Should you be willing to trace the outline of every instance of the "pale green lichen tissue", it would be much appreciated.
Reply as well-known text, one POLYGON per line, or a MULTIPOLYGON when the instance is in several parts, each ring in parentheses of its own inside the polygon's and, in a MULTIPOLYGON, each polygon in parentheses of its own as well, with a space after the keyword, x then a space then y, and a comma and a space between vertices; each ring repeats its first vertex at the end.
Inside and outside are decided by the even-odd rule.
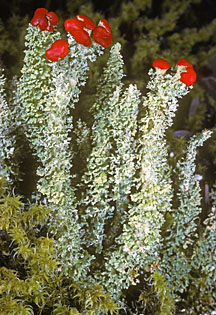
MULTIPOLYGON (((129 168, 130 162, 133 158, 132 171, 133 175, 127 185, 128 188, 134 187, 134 193, 129 192, 124 206, 125 210, 121 213, 119 210, 122 227, 122 233, 114 239, 118 246, 111 251, 105 253, 106 267, 106 283, 103 284, 114 294, 119 294, 123 288, 128 288, 135 280, 132 275, 134 270, 138 270, 141 268, 148 268, 153 262, 160 261, 162 243, 161 240, 161 228, 164 222, 164 217, 167 212, 172 212, 172 203, 173 193, 170 169, 167 160, 167 146, 165 136, 165 131, 172 124, 172 120, 178 107, 178 99, 187 94, 188 90, 179 80, 179 74, 168 75, 163 76, 157 75, 153 69, 149 71, 150 77, 150 81, 147 87, 151 90, 142 100, 139 123, 138 121, 136 140, 134 145, 132 136, 130 145, 131 151, 125 164, 129 168)), ((110 155, 110 159, 117 159, 121 153, 126 156, 124 151, 116 152, 110 155)), ((131 85, 128 91, 135 92, 134 88, 131 85)), ((135 112, 133 125, 137 124, 135 112)), ((120 124, 117 118, 115 121, 116 127, 120 124)), ((127 142, 122 138, 123 147, 127 142)), ((121 122, 121 111, 118 117, 121 122)), ((141 101, 137 99, 136 101, 137 105, 141 101)), ((118 170, 118 163, 114 170, 118 170)), ((125 136, 131 134, 126 132, 125 136)), ((122 181, 126 181, 126 176, 122 181)), ((124 188, 124 193, 128 189, 124 188)), ((133 102, 130 101, 132 107, 133 102)))
MULTIPOLYGON (((74 104, 79 100, 80 86, 85 85, 87 76, 86 73, 89 68, 88 59, 92 62, 96 60, 96 56, 103 53, 103 48, 96 44, 91 49, 77 44, 69 33, 68 37, 68 41, 70 45, 70 53, 65 60, 60 61, 58 64, 50 62, 45 58, 44 53, 49 43, 60 37, 59 33, 50 34, 49 32, 41 32, 36 28, 29 25, 26 37, 26 45, 28 49, 25 52, 24 64, 19 85, 23 110, 23 120, 25 125, 26 133, 32 148, 39 159, 40 165, 37 170, 37 174, 40 178, 37 186, 38 192, 44 196, 49 204, 53 206, 53 212, 50 224, 51 231, 59 237, 59 248, 58 255, 67 258, 66 269, 78 264, 79 258, 84 261, 79 238, 79 226, 76 221, 77 219, 77 209, 74 195, 75 189, 71 184, 72 176, 70 172, 72 165, 73 152, 70 147, 71 138, 69 134, 73 128, 73 121, 69 111, 74 108, 74 104)), ((74 272, 84 272, 84 270, 78 269, 74 272)))
POLYGON ((197 242, 199 238, 197 228, 197 224, 199 221, 199 216, 202 210, 201 205, 201 191, 198 180, 195 177, 195 168, 196 170, 195 160, 198 147, 203 145, 204 142, 210 137, 211 132, 206 130, 201 134, 190 139, 185 157, 185 159, 180 160, 177 165, 177 170, 180 183, 179 190, 177 194, 179 205, 177 209, 172 209, 173 222, 169 230, 169 235, 166 239, 166 250, 163 250, 163 259, 161 265, 168 277, 170 282, 175 284, 176 290, 182 292, 186 289, 189 284, 190 279, 187 275, 192 271, 193 261, 191 255, 188 258, 188 252, 194 247, 199 246, 197 242))
MULTIPOLYGON (((161 314, 167 314, 173 311, 174 297, 188 289, 192 271, 201 269, 206 276, 206 286, 210 292, 216 277, 211 261, 215 259, 214 245, 216 240, 215 227, 215 213, 211 212, 205 222, 205 227, 198 233, 198 224, 201 211, 201 190, 198 182, 195 178, 195 161, 197 149, 210 137, 211 132, 206 130, 199 135, 191 137, 184 158, 178 162, 176 169, 172 169, 168 162, 168 145, 166 139, 166 130, 172 125, 178 106, 178 101, 189 92, 190 88, 180 82, 180 70, 171 69, 168 74, 160 74, 154 69, 149 70, 148 94, 143 97, 135 84, 124 86, 123 60, 118 43, 111 47, 109 58, 97 85, 96 98, 90 109, 93 121, 92 126, 78 118, 75 130, 72 114, 81 92, 81 87, 85 85, 88 77, 89 62, 95 62, 105 49, 94 43, 90 48, 77 44, 72 37, 68 34, 69 52, 66 58, 57 62, 52 62, 45 58, 44 52, 54 40, 61 38, 59 33, 41 32, 30 24, 27 31, 25 56, 22 74, 19 80, 15 103, 20 109, 20 120, 31 148, 38 161, 37 176, 39 177, 36 194, 38 199, 49 205, 51 209, 48 227, 55 240, 56 254, 61 272, 86 287, 99 284, 123 305, 124 295, 123 290, 138 284, 144 274, 150 274, 161 304, 161 314), (79 183, 77 173, 73 172, 74 142, 84 157, 85 164, 79 183), (172 177, 173 172, 180 183, 178 193, 175 195, 172 177), (154 273, 154 268, 157 264, 159 270, 154 273), (166 298, 166 290, 171 290, 166 298), (167 231, 162 230, 167 224, 167 231)), ((9 181, 13 168, 9 162, 12 158, 15 145, 13 130, 16 118, 6 102, 4 88, 5 79, 1 72, 0 83, 0 126, 1 130, 0 141, 1 174, 9 181)))
POLYGON ((13 107, 10 107, 8 103, 6 98, 5 87, 5 81, 6 81, 3 70, 4 69, 0 68, 0 176, 3 177, 13 186, 13 181, 17 174, 17 166, 13 160, 15 148, 16 141, 14 131, 17 127, 19 125, 19 121, 17 120, 16 111, 13 107))

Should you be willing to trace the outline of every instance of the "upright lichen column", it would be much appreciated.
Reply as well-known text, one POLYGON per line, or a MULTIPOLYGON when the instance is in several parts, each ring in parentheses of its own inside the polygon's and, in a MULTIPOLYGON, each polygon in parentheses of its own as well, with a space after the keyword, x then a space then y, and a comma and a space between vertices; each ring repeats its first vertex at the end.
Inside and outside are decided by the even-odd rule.
POLYGON ((16 178, 17 172, 17 165, 13 162, 13 158, 16 140, 14 130, 18 126, 19 122, 16 116, 15 109, 10 107, 6 99, 5 86, 5 80, 4 73, 2 68, 0 68, 0 176, 3 177, 13 186, 13 180, 15 175, 16 178))
MULTIPOLYGON (((192 269, 192 249, 197 247, 196 243, 198 242, 199 245, 197 225, 200 219, 200 215, 202 211, 201 202, 202 199, 201 194, 201 189, 198 181, 195 177, 195 172, 196 166, 195 161, 197 153, 197 148, 203 144, 211 135, 211 131, 204 130, 200 135, 191 137, 187 149, 185 156, 182 160, 178 161, 176 169, 176 175, 178 175, 180 184, 177 194, 179 205, 177 209, 172 209, 171 213, 173 222, 172 223, 167 230, 167 234, 165 246, 162 257, 161 264, 161 268, 166 275, 170 285, 174 292, 183 292, 189 286, 190 280, 190 273, 192 269)), ((194 262, 197 258, 194 254, 194 262)), ((199 249, 194 250, 199 252, 199 249)))
POLYGON ((104 238, 104 231, 106 220, 112 217, 115 209, 114 205, 111 205, 110 202, 113 198, 112 193, 110 190, 113 180, 114 167, 111 155, 112 148, 115 140, 113 136, 113 129, 110 120, 114 118, 115 109, 119 101, 122 85, 121 81, 123 76, 123 61, 120 52, 120 45, 116 44, 111 50, 111 54, 106 67, 100 80, 97 87, 97 99, 95 103, 92 107, 92 111, 94 116, 94 123, 92 127, 92 133, 91 137, 92 141, 92 151, 87 161, 87 170, 82 179, 84 193, 79 204, 83 230, 83 242, 86 247, 94 246, 96 251, 100 253, 103 247, 102 243, 104 238))
POLYGON ((71 110, 79 99, 80 87, 86 83, 86 73, 89 69, 88 64, 88 60, 95 61, 97 55, 102 53, 103 49, 98 44, 94 43, 90 49, 76 43, 69 33, 68 40, 70 47, 70 52, 67 57, 63 60, 53 63, 47 60, 45 56, 45 52, 55 38, 59 38, 59 33, 42 32, 38 29, 29 25, 26 37, 26 44, 27 48, 19 86, 23 111, 23 119, 27 136, 31 146, 38 158, 39 166, 37 173, 40 177, 37 187, 40 194, 45 197, 52 209, 49 227, 51 232, 55 235, 58 240, 56 243, 58 256, 66 273, 70 272, 79 278, 79 273, 83 273, 87 272, 83 251, 80 247, 79 234, 79 228, 74 191, 76 188, 71 186, 72 174, 71 176, 72 159, 73 155, 69 135, 73 127, 72 123, 71 110))
POLYGON ((92 62, 95 61, 98 54, 102 54, 103 50, 100 46, 94 43, 92 47, 87 48, 76 43, 69 33, 68 40, 70 49, 67 58, 58 63, 53 64, 52 72, 54 88, 50 95, 49 102, 50 106, 49 113, 48 122, 43 131, 44 135, 44 147, 46 147, 43 157, 43 164, 47 167, 43 169, 43 176, 39 183, 39 190, 48 196, 50 201, 58 205, 49 226, 53 232, 59 236, 57 244, 58 254, 62 259, 64 273, 68 275, 73 275, 74 279, 79 280, 81 276, 84 277, 88 271, 92 258, 87 251, 83 249, 80 240, 80 227, 78 217, 77 202, 75 196, 75 187, 71 185, 71 180, 73 176, 71 173, 73 152, 72 151, 71 141, 69 134, 73 128, 73 124, 71 114, 71 110, 79 99, 80 87, 85 85, 87 77, 86 73, 89 69, 88 60, 92 62))
POLYGON ((165 132, 168 127, 172 125, 173 118, 177 109, 178 105, 177 99, 187 94, 189 89, 179 81, 179 73, 167 74, 160 74, 151 69, 149 73, 150 80, 147 86, 150 90, 144 98, 138 125, 138 138, 136 146, 137 154, 137 168, 140 170, 137 173, 136 192, 131 194, 131 199, 126 213, 122 218, 123 230, 120 236, 115 240, 118 245, 117 249, 107 255, 106 260, 106 286, 114 295, 118 296, 122 289, 126 289, 132 284, 136 284, 136 279, 139 275, 140 270, 150 269, 150 265, 160 259, 160 249, 162 245, 161 238, 161 228, 165 220, 164 217, 165 213, 171 211, 173 191, 171 183, 170 169, 167 160, 168 153, 165 137, 165 132))

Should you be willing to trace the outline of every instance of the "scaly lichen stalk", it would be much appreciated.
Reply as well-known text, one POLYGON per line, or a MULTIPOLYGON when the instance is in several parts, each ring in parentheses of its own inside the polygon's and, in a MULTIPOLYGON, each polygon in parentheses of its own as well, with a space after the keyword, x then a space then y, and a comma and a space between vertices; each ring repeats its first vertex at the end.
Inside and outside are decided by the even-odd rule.
POLYGON ((72 157, 69 133, 73 128, 70 110, 74 108, 74 104, 79 100, 80 86, 84 85, 86 81, 86 73, 88 69, 88 60, 95 61, 97 54, 102 54, 103 50, 98 44, 95 44, 89 49, 76 43, 70 34, 68 40, 70 47, 70 53, 66 59, 53 63, 47 60, 44 54, 48 46, 49 40, 59 37, 58 33, 52 36, 35 28, 30 25, 26 36, 28 49, 25 58, 25 64, 22 72, 23 74, 20 81, 20 86, 21 99, 23 107, 23 118, 26 125, 27 135, 34 150, 39 159, 40 165, 37 171, 37 175, 41 177, 37 186, 39 192, 46 197, 53 210, 50 221, 50 231, 58 237, 58 242, 56 242, 58 255, 63 259, 66 273, 69 269, 73 274, 87 272, 86 265, 83 270, 80 265, 85 265, 84 255, 80 249, 79 232, 79 225, 77 221, 77 212, 74 192, 75 188, 70 186, 72 177, 70 173, 72 165, 72 157), (76 264, 77 268, 73 269, 76 264))
POLYGON ((216 240, 216 221, 215 204, 204 223, 204 227, 205 226, 204 230, 199 233, 199 238, 193 252, 192 259, 192 267, 197 270, 200 275, 200 271, 204 275, 206 280, 203 292, 205 294, 207 290, 212 297, 212 291, 215 290, 216 272, 216 252, 215 248, 216 240))
POLYGON ((79 205, 83 230, 83 242, 87 247, 92 246, 96 247, 96 252, 100 253, 103 247, 104 230, 106 220, 112 217, 115 209, 115 205, 110 203, 113 199, 112 185, 113 181, 114 167, 111 153, 114 149, 115 137, 113 127, 111 122, 116 114, 116 107, 118 107, 122 84, 121 80, 123 76, 123 61, 120 52, 120 45, 117 44, 111 48, 111 54, 106 67, 97 87, 97 101, 92 107, 92 112, 94 112, 94 123, 92 127, 92 151, 87 162, 87 170, 82 179, 83 185, 85 191, 79 205))
POLYGON ((39 28, 36 28, 29 24, 25 40, 25 48, 26 46, 23 69, 21 70, 22 74, 18 85, 22 110, 23 123, 26 134, 35 153, 40 150, 40 140, 43 135, 43 129, 48 113, 46 110, 47 104, 47 99, 51 89, 53 88, 51 72, 51 65, 45 57, 45 51, 52 42, 53 41, 60 38, 60 33, 41 32, 39 28))
POLYGON ((5 89, 5 80, 3 69, 0 69, 0 176, 5 178, 11 186, 13 183, 14 175, 16 178, 17 172, 17 165, 13 162, 13 158, 16 140, 14 130, 18 125, 18 121, 16 121, 16 117, 15 110, 12 106, 12 109, 7 102, 6 98, 5 89))
POLYGON ((57 204, 56 210, 50 224, 51 231, 59 235, 57 246, 58 255, 62 258, 63 264, 63 270, 66 275, 71 274, 77 280, 86 275, 90 263, 93 258, 82 248, 80 241, 80 228, 78 220, 77 206, 75 196, 75 187, 71 187, 71 181, 72 177, 70 173, 72 165, 72 151, 69 134, 73 127, 70 114, 70 110, 74 108, 75 103, 79 100, 80 86, 85 85, 87 76, 86 75, 89 68, 88 64, 88 60, 95 61, 98 54, 102 54, 103 50, 96 43, 90 48, 78 45, 69 34, 68 39, 70 46, 69 60, 64 60, 59 63, 54 64, 52 69, 53 77, 53 83, 55 87, 50 95, 50 106, 48 122, 44 129, 44 139, 45 139, 43 155, 42 159, 45 171, 41 179, 39 190, 48 196, 50 201, 57 204), (46 139, 50 139, 48 146, 46 139), (57 195, 57 200, 53 200, 52 197, 56 198, 57 195), (53 191, 49 191, 53 186, 53 191))
POLYGON ((198 136, 193 136, 189 142, 185 159, 180 160, 177 165, 177 170, 179 175, 180 185, 177 195, 179 202, 179 207, 172 210, 173 219, 174 221, 169 230, 170 234, 166 238, 166 249, 163 250, 163 255, 161 265, 161 267, 164 271, 174 291, 183 292, 188 286, 190 279, 189 273, 191 270, 191 250, 195 244, 198 238, 197 229, 197 221, 199 220, 199 216, 202 210, 201 205, 201 191, 198 180, 195 177, 195 160, 197 152, 197 148, 203 144, 211 135, 210 131, 205 130, 203 133, 198 136))
POLYGON ((131 193, 131 201, 128 207, 126 218, 123 215, 123 230, 120 236, 115 240, 119 245, 119 249, 107 255, 106 260, 107 275, 106 284, 113 294, 118 296, 121 290, 126 288, 135 283, 135 278, 139 269, 145 268, 149 268, 150 264, 158 259, 161 246, 161 237, 160 230, 164 221, 164 213, 171 210, 171 205, 173 193, 171 184, 170 171, 167 161, 167 146, 165 138, 165 131, 171 125, 178 106, 177 99, 188 93, 188 88, 179 81, 179 72, 174 75, 162 75, 151 69, 149 73, 150 75, 150 81, 147 87, 151 90, 143 100, 143 107, 138 127, 137 156, 137 166, 139 170, 136 186, 137 193, 131 193))

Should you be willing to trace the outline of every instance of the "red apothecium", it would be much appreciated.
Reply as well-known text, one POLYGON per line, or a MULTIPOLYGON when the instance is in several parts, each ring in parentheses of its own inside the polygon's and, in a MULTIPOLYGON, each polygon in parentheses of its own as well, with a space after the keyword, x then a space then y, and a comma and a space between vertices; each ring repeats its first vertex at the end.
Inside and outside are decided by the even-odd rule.
POLYGON ((49 20, 50 24, 55 26, 56 25, 58 24, 59 20, 58 15, 57 17, 56 13, 51 11, 51 12, 46 13, 46 15, 49 20))
POLYGON ((85 46, 86 47, 90 46, 92 43, 91 39, 87 31, 86 31, 82 29, 83 30, 78 30, 73 32, 73 36, 76 42, 85 46))
POLYGON ((180 81, 186 85, 186 86, 190 86, 193 85, 197 78, 196 72, 195 72, 192 64, 184 58, 182 58, 177 61, 177 66, 184 66, 186 67, 186 71, 181 73, 180 76, 181 76, 180 81))
POLYGON ((48 10, 44 8, 37 8, 34 13, 34 16, 41 15, 41 16, 45 16, 46 13, 48 13, 48 10))
POLYGON ((92 19, 87 16, 83 15, 77 15, 76 18, 68 19, 64 22, 64 24, 65 30, 69 32, 74 38, 76 42, 81 44, 87 47, 91 45, 92 41, 91 43, 90 31, 93 31, 92 35, 95 42, 103 46, 103 47, 107 47, 111 45, 112 41, 112 34, 111 29, 107 20, 104 19, 100 20, 99 25, 95 28, 95 24, 92 19))
POLYGON ((35 12, 33 17, 31 21, 31 24, 34 26, 39 26, 41 31, 47 30, 46 29, 48 26, 48 22, 45 16, 48 11, 44 8, 38 8, 35 12))
POLYGON ((48 12, 48 10, 44 8, 38 8, 35 12, 33 17, 31 21, 31 24, 34 26, 39 26, 41 31, 45 31, 46 30, 51 32, 52 30, 53 32, 53 26, 57 24, 59 20, 58 16, 53 12, 48 12))
POLYGON ((85 15, 76 15, 77 19, 82 22, 84 23, 84 27, 88 29, 89 30, 93 30, 95 28, 95 24, 92 19, 85 15))
POLYGON ((92 43, 90 36, 87 30, 93 30, 95 27, 95 23, 88 17, 84 15, 77 15, 77 18, 74 18, 66 20, 64 23, 65 30, 69 32, 74 38, 76 42, 83 45, 87 47, 91 45, 92 43))
POLYGON ((64 24, 65 30, 69 32, 72 36, 75 31, 83 30, 84 26, 84 22, 81 21, 76 18, 71 18, 73 19, 69 19, 65 20, 64 24))
POLYGON ((111 29, 107 20, 103 19, 99 21, 99 26, 98 26, 93 30, 93 34, 92 35, 96 43, 97 43, 106 48, 112 44, 112 34, 111 29))
POLYGON ((57 61, 66 57, 69 51, 68 46, 69 45, 68 42, 63 39, 58 39, 60 40, 57 40, 52 44, 50 48, 46 50, 45 54, 48 59, 52 61, 57 61))
POLYGON ((194 84, 197 78, 196 72, 195 72, 193 68, 187 68, 187 71, 181 73, 181 77, 180 81, 186 85, 186 86, 190 86, 194 84))
POLYGON ((155 59, 152 65, 153 67, 158 68, 164 70, 166 70, 170 68, 170 66, 169 62, 161 58, 157 58, 159 59, 155 59))
POLYGON ((47 31, 52 32, 54 29, 52 25, 48 25, 46 29, 47 31))
POLYGON ((194 69, 193 68, 193 66, 190 62, 183 58, 180 58, 177 62, 177 66, 184 66, 190 68, 194 69))
POLYGON ((101 19, 100 21, 100 25, 104 27, 105 28, 107 32, 111 33, 111 29, 109 24, 107 20, 105 19, 101 19))

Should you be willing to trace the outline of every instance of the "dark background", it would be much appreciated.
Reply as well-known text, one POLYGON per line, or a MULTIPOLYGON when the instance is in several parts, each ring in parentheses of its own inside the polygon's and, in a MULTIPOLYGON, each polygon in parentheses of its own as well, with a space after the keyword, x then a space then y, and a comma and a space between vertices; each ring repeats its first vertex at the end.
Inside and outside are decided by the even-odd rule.
MULTIPOLYGON (((23 17, 27 15, 32 16, 36 8, 40 7, 44 7, 52 11, 58 10, 67 11, 67 5, 71 1, 52 0, 41 1, 23 0, 14 0, 10 1, 6 0, 0 0, 0 18, 4 21, 14 14, 18 15, 23 17)), ((202 0, 197 7, 194 12, 200 21, 200 26, 204 23, 211 21, 212 19, 216 17, 216 0, 202 0)), ((120 8, 122 3, 128 1, 114 0, 108 0, 104 1, 98 0, 92 0, 94 11, 100 11, 104 13, 106 17, 114 15, 118 15, 120 8)), ((160 6, 163 1, 159 0, 153 0, 152 11, 154 15, 160 14, 160 6)), ((90 1, 74 1, 76 2, 80 2, 81 5, 84 5, 90 1)))

